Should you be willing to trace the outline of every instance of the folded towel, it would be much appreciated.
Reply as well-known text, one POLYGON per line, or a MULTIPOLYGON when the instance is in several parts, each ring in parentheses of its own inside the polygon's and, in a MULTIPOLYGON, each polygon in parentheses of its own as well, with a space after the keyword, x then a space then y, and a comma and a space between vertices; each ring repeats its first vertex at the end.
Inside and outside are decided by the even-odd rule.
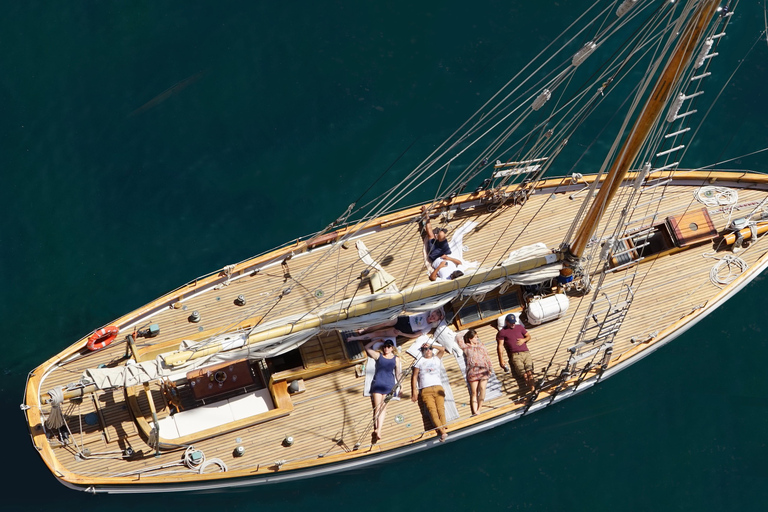
POLYGON ((459 346, 456 342, 456 333, 443 319, 435 329, 434 337, 438 342, 441 345, 449 352, 455 355, 458 354, 463 354, 459 346))
POLYGON ((463 254, 465 249, 463 241, 464 236, 477 226, 477 222, 471 220, 466 222, 461 226, 455 230, 449 242, 449 247, 451 250, 451 255, 457 259, 464 261, 463 254))
MULTIPOLYGON (((370 254, 370 252, 362 240, 358 240, 355 245, 358 250, 358 255, 362 262, 376 270, 380 275, 380 282, 377 286, 382 287, 384 292, 389 293, 395 293, 400 290, 394 281, 394 278, 385 271, 378 262, 375 261, 370 254)), ((372 290, 375 292, 380 290, 372 290)))
POLYGON ((421 348, 424 343, 432 344, 433 343, 440 344, 435 342, 433 338, 427 334, 422 334, 413 341, 406 351, 408 354, 417 359, 421 357, 421 348))

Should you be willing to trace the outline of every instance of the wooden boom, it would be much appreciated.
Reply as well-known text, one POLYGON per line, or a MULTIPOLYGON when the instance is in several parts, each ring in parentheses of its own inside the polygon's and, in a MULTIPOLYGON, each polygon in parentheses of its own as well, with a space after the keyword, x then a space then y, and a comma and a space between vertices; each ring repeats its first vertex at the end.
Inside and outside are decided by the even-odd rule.
MULTIPOLYGON (((321 315, 308 314, 301 320, 253 333, 249 336, 247 344, 251 345, 285 335, 339 321, 364 315, 419 300, 483 283, 547 265, 553 262, 553 257, 560 259, 560 255, 548 257, 539 257, 508 264, 447 281, 424 283, 410 288, 406 291, 390 294, 344 308, 339 308, 321 315)), ((219 352, 222 348, 221 343, 216 342, 196 351, 182 351, 169 354, 164 356, 165 363, 170 366, 176 366, 192 360, 219 352)))

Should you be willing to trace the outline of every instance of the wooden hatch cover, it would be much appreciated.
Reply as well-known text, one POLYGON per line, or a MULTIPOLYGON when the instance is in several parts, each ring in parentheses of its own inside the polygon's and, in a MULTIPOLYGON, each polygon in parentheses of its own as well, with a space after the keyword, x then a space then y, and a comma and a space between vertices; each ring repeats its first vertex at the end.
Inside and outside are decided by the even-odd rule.
POLYGON ((706 208, 686 212, 680 215, 667 217, 666 221, 675 243, 679 247, 686 247, 701 242, 714 239, 718 234, 714 225, 706 208))

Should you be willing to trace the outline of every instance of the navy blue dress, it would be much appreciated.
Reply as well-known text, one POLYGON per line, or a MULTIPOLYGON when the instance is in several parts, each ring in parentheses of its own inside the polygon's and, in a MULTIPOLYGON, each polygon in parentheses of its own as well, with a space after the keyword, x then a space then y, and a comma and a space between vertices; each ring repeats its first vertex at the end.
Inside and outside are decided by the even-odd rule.
POLYGON ((387 360, 382 354, 376 361, 374 377, 371 386, 370 393, 389 394, 395 386, 395 376, 396 362, 397 356, 387 360))

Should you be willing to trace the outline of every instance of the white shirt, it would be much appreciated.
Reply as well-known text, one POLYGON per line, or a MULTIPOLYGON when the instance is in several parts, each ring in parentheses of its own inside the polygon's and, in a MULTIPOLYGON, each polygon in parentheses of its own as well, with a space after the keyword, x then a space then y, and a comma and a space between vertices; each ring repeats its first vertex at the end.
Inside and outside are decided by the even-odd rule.
POLYGON ((414 367, 419 369, 418 380, 418 385, 420 390, 431 386, 442 386, 442 381, 440 376, 441 362, 440 358, 435 356, 428 358, 422 357, 415 363, 414 367))
POLYGON ((462 264, 463 265, 456 265, 453 261, 445 260, 441 257, 434 260, 433 264, 433 268, 437 269, 439 265, 444 262, 447 264, 440 268, 439 267, 437 274, 438 278, 446 280, 449 280, 452 273, 457 270, 460 270, 464 273, 466 273, 466 266, 462 264))
POLYGON ((432 329, 433 326, 427 322, 429 312, 409 315, 409 321, 411 329, 413 333, 426 332, 432 329))

